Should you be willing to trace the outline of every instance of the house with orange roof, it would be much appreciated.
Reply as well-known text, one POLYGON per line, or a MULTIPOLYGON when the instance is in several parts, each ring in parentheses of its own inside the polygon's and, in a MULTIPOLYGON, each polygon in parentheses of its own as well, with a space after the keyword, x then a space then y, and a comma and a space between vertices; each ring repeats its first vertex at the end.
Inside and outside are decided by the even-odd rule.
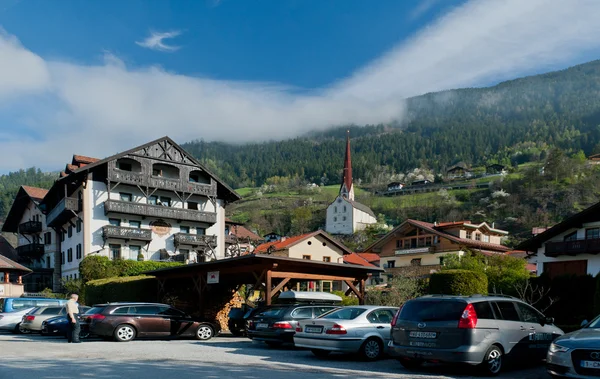
POLYGON ((263 241, 263 238, 253 232, 242 224, 234 221, 226 217, 225 224, 225 233, 226 255, 232 257, 254 252, 255 247, 263 241))
POLYGON ((469 221, 431 223, 408 219, 368 247, 365 252, 378 254, 387 277, 395 275, 412 276, 426 276, 440 269, 443 264, 444 255, 453 254, 463 255, 467 250, 477 251, 487 254, 505 253, 511 249, 501 244, 501 239, 508 235, 507 231, 497 229, 492 225, 486 223, 474 224, 469 221))
MULTIPOLYGON (((317 230, 317 231, 296 236, 288 237, 284 237, 280 240, 263 243, 254 250, 254 254, 266 254, 283 257, 317 261, 329 263, 343 263, 368 267, 375 267, 375 266, 349 249, 323 230, 317 230)), ((341 290, 343 287, 341 282, 321 281, 312 282, 296 283, 297 290, 309 290, 324 291, 341 290)))

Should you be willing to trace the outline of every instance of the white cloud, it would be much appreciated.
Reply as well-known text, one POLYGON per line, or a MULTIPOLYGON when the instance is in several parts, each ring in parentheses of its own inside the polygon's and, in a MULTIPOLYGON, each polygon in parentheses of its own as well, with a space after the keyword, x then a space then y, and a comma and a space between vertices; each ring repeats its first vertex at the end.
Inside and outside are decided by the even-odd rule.
POLYGON ((166 52, 173 52, 178 50, 181 48, 178 46, 173 46, 165 44, 163 40, 174 38, 180 35, 182 33, 179 31, 171 31, 167 32, 152 32, 145 40, 141 41, 136 41, 136 44, 142 47, 157 51, 166 52))
POLYGON ((427 13, 433 8, 440 3, 440 0, 421 0, 417 6, 409 13, 409 20, 413 21, 419 18, 427 13))
POLYGON ((600 14, 600 2, 593 0, 527 0, 490 0, 483 2, 471 2, 450 12, 351 77, 313 94, 298 95, 285 86, 263 83, 213 80, 174 74, 157 67, 131 68, 112 55, 107 55, 104 63, 92 66, 43 59, 18 44, 12 36, 0 36, 0 118, 14 117, 31 133, 0 134, 0 172, 34 165, 54 169, 60 168, 74 153, 104 157, 166 134, 181 142, 197 138, 237 142, 254 141, 292 137, 305 131, 348 123, 360 124, 386 122, 403 116, 403 98, 431 91, 482 84, 494 79, 511 78, 543 66, 554 67, 576 61, 580 54, 600 47, 600 23, 596 22, 595 15, 600 14))

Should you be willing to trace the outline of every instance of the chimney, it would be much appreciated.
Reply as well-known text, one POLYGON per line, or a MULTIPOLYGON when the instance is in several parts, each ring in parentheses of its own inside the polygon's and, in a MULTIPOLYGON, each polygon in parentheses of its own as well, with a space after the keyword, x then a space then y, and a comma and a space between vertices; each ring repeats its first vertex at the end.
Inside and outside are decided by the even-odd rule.
POLYGON ((287 240, 288 237, 286 236, 282 236, 280 240, 282 242, 286 240, 287 240))
POLYGON ((437 226, 437 221, 434 221, 434 226, 437 226))

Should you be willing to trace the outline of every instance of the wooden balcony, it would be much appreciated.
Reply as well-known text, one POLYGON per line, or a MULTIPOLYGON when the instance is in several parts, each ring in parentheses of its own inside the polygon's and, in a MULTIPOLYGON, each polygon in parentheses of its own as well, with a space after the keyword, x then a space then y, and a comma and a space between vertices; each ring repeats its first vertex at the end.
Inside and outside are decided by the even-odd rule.
POLYGON ((435 252, 435 247, 431 246, 425 246, 427 247, 406 248, 402 249, 402 248, 394 250, 394 255, 398 256, 403 255, 421 254, 426 253, 431 253, 435 252))
POLYGON ((132 202, 128 202, 116 200, 107 200, 104 204, 104 209, 106 216, 110 213, 119 213, 166 219, 170 219, 180 221, 192 221, 202 223, 214 224, 217 220, 217 215, 213 212, 208 212, 154 205, 132 202))
POLYGON ((18 228, 19 233, 22 234, 33 234, 40 233, 42 230, 42 223, 39 221, 26 221, 28 222, 21 223, 18 228))
POLYGON ((80 201, 76 198, 65 197, 47 214, 46 219, 47 225, 51 227, 55 227, 60 226, 64 224, 72 218, 75 217, 80 210, 80 201))
POLYGON ((110 167, 108 176, 111 181, 126 184, 136 185, 153 188, 162 189, 170 191, 177 191, 196 194, 196 195, 209 196, 216 196, 217 192, 217 186, 216 181, 211 180, 211 184, 208 184, 191 182, 186 178, 176 179, 152 176, 138 172, 125 171, 110 167))
POLYGON ((150 229, 146 229, 126 227, 108 225, 103 227, 103 237, 105 240, 110 238, 113 239, 133 240, 140 241, 144 241, 148 242, 152 240, 152 232, 150 229))
POLYGON ((600 253, 600 239, 583 239, 581 240, 576 240, 560 242, 547 242, 545 245, 545 255, 549 257, 556 257, 562 255, 570 255, 572 256, 580 254, 596 254, 600 253))
POLYGON ((22 245, 17 247, 17 252, 20 257, 27 259, 37 259, 41 258, 44 254, 45 250, 44 245, 39 243, 30 243, 32 244, 22 245))
POLYGON ((174 242, 175 246, 184 245, 189 245, 199 247, 212 247, 216 246, 217 242, 217 235, 202 235, 182 233, 175 233, 174 236, 174 242))

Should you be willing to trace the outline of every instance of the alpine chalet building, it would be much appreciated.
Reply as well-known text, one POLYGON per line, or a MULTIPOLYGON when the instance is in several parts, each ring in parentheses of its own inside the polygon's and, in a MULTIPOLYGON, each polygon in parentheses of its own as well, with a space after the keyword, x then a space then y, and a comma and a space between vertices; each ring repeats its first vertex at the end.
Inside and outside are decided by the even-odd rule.
MULTIPOLYGON (((79 264, 85 256, 96 254, 114 259, 196 262, 225 258, 225 205, 240 198, 236 193, 172 140, 168 136, 101 160, 76 155, 40 203, 39 207, 45 214, 45 228, 55 230, 59 255, 60 278, 67 280, 79 278, 79 264)), ((14 229, 14 225, 3 227, 14 229)))

